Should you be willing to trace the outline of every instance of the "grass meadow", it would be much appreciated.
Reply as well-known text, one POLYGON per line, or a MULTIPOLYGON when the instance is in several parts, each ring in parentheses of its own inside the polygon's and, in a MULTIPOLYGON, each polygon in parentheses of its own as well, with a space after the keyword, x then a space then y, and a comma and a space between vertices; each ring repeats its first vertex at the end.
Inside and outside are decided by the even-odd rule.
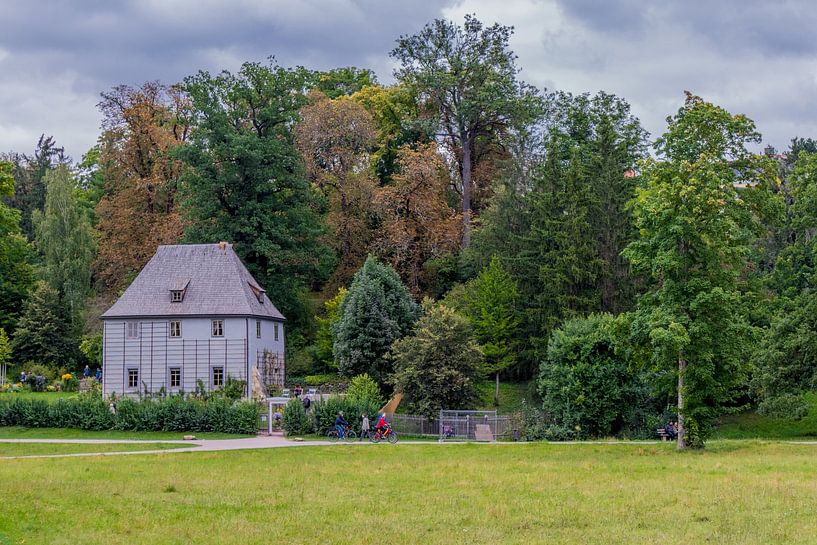
POLYGON ((367 544, 522 544, 701 543, 738 544, 805 543, 817 540, 817 473, 814 462, 817 446, 749 441, 714 441, 706 452, 677 452, 669 444, 573 445, 545 444, 345 445, 248 451, 172 453, 115 457, 0 460, 0 479, 4 500, 0 515, 0 543, 99 544, 254 544, 258 543, 367 544))

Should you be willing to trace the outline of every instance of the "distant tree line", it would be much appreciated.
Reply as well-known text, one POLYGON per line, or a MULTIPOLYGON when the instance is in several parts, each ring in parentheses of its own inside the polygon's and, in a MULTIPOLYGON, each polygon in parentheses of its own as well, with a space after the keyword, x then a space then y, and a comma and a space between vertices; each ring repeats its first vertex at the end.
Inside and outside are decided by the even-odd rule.
POLYGON ((98 362, 99 314, 123 291, 160 244, 229 241, 289 321, 287 366, 291 373, 368 374, 384 388, 403 390, 410 405, 429 415, 444 403, 451 407, 473 404, 474 382, 493 379, 499 404, 499 380, 536 380, 540 398, 534 410, 543 436, 580 437, 639 433, 672 418, 685 428, 678 445, 702 446, 716 418, 726 410, 755 405, 769 414, 803 415, 802 393, 817 387, 817 300, 814 293, 817 231, 817 143, 796 137, 787 151, 752 152, 762 140, 752 121, 688 93, 662 135, 651 141, 625 99, 607 93, 579 94, 536 89, 522 81, 509 41, 513 29, 467 16, 463 24, 436 19, 414 35, 400 36, 391 55, 397 64, 394 85, 380 85, 372 71, 348 66, 323 72, 250 61, 234 72, 199 72, 177 83, 117 87, 101 94, 102 129, 96 145, 74 163, 50 136, 41 137, 32 155, 10 152, 0 157, 0 356, 19 367, 36 364, 71 369, 98 362))

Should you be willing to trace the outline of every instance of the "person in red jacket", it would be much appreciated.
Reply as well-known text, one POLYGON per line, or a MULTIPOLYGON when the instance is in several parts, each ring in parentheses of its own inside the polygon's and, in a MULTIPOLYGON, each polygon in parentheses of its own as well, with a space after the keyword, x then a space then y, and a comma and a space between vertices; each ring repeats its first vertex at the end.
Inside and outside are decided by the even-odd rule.
POLYGON ((380 433, 382 437, 386 432, 390 425, 388 421, 385 416, 385 413, 381 413, 374 428, 380 433))

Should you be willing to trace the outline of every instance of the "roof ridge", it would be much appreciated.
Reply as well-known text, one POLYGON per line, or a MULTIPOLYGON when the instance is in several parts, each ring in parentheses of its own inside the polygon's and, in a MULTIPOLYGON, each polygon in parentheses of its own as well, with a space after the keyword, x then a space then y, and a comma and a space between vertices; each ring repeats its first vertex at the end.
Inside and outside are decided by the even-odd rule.
POLYGON ((221 315, 255 316, 281 320, 286 320, 268 297, 255 295, 255 286, 260 286, 231 244, 215 244, 185 244, 160 246, 118 300, 103 314, 102 318, 152 316, 221 315), (181 302, 172 301, 169 291, 181 284, 181 276, 188 280, 187 293, 181 302))
POLYGON ((247 280, 244 276, 245 274, 254 280, 255 280, 246 268, 241 260, 238 256, 233 247, 229 244, 224 250, 230 255, 230 259, 240 285, 239 287, 245 298, 245 302, 250 310, 253 307, 252 302, 249 298, 247 280))

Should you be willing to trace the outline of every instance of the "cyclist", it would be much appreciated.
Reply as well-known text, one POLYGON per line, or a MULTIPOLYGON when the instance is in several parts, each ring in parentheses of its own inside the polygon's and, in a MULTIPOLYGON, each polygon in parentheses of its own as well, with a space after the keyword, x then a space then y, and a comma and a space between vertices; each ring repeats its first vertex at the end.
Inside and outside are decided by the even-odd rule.
POLYGON ((349 425, 345 418, 344 419, 343 411, 339 411, 335 419, 334 425, 338 432, 338 437, 341 438, 345 437, 346 433, 345 430, 349 425))
POLYGON ((384 436, 386 432, 391 426, 386 418, 385 413, 381 413, 379 417, 375 426, 376 431, 382 436, 384 436))

